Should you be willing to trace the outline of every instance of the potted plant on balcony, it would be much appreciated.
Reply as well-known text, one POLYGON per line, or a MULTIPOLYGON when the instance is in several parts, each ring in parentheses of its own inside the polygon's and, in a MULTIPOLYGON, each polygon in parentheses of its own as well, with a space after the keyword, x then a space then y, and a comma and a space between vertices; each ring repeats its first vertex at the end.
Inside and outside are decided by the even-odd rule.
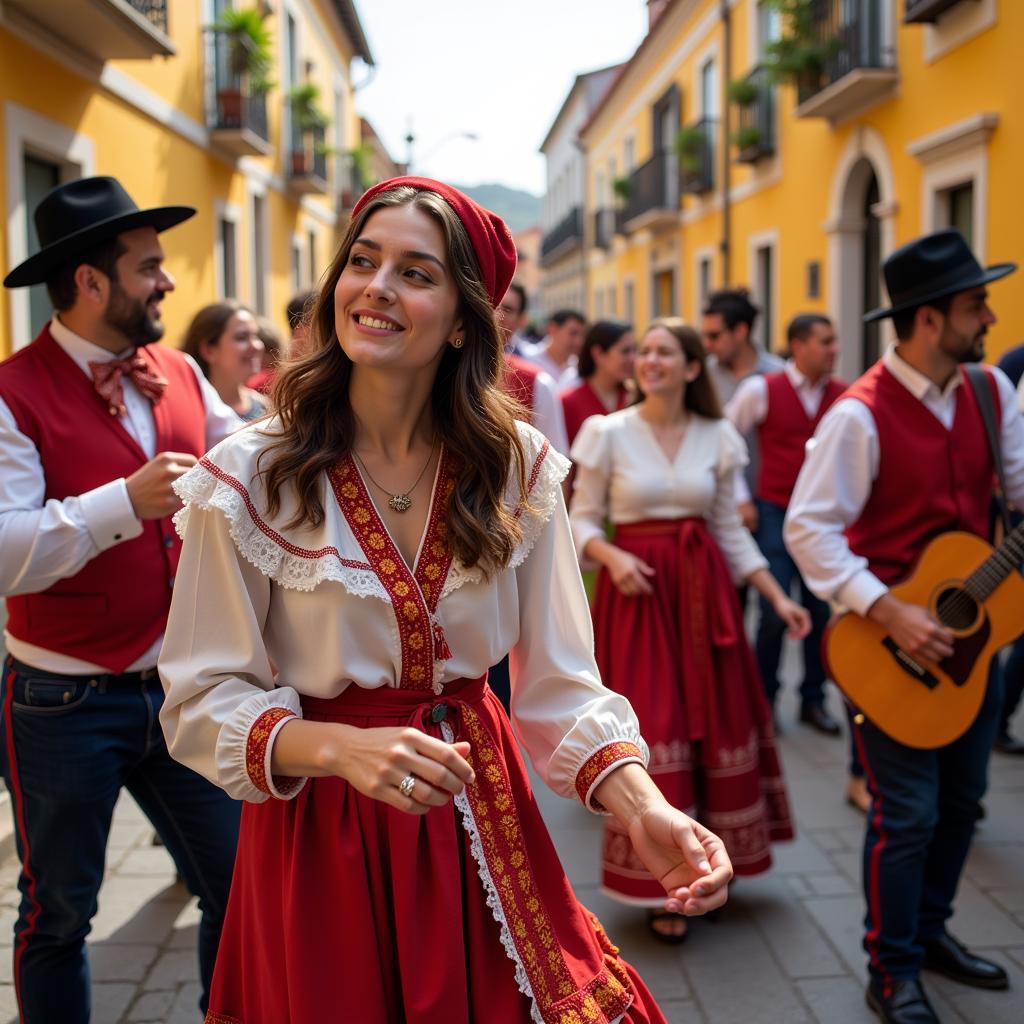
POLYGON ((702 157, 705 145, 705 130, 701 127, 693 125, 681 129, 676 135, 675 144, 675 150, 680 162, 680 166, 684 173, 695 174, 700 170, 702 157))
POLYGON ((755 125, 743 125, 735 130, 729 138, 738 151, 738 161, 752 163, 757 161, 764 153, 763 147, 764 135, 761 128, 755 125))
POLYGON ((777 82, 788 82, 796 86, 800 94, 815 92, 822 87, 822 78, 829 60, 843 48, 842 40, 835 36, 824 37, 822 31, 821 4, 815 0, 767 0, 768 4, 782 15, 783 29, 779 38, 767 44, 763 65, 771 79, 777 82))
POLYGON ((754 105, 760 95, 760 87, 750 77, 744 77, 730 82, 727 87, 727 94, 729 101, 743 108, 754 105))
POLYGON ((314 82, 306 82, 292 88, 288 94, 294 126, 301 138, 301 145, 294 145, 291 152, 291 172, 295 177, 313 173, 317 142, 317 136, 330 122, 320 107, 320 89, 314 82))
POLYGON ((616 198, 623 202, 628 202, 631 192, 631 182, 629 176, 622 176, 614 179, 612 183, 612 191, 616 198))
POLYGON ((227 49, 226 60, 229 77, 227 82, 220 82, 217 92, 218 112, 218 125, 241 125, 244 96, 264 95, 273 86, 268 76, 273 64, 271 32, 265 22, 266 11, 254 7, 240 9, 228 8, 223 12, 220 20, 211 27, 213 31, 224 36, 227 49))

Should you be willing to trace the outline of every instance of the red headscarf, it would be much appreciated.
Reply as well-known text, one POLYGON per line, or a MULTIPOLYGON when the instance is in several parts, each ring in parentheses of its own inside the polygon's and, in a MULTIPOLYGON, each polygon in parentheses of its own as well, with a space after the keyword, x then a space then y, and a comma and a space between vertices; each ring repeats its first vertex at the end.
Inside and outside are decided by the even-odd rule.
POLYGON ((466 229, 478 261, 482 282, 494 308, 498 306, 514 276, 517 260, 517 251, 509 228, 499 216, 487 210, 456 189, 436 180, 412 176, 394 178, 378 183, 366 191, 356 203, 352 213, 354 217, 377 195, 403 186, 434 193, 442 197, 452 208, 466 229))

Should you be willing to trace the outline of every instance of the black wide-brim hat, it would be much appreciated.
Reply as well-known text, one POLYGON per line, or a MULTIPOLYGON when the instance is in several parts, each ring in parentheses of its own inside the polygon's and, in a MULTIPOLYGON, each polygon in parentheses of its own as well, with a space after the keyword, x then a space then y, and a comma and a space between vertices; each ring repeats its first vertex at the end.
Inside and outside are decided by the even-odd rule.
POLYGON ((175 206, 140 209, 117 180, 107 176, 80 179, 58 186, 46 195, 35 210, 34 218, 41 249, 9 272, 3 282, 5 287, 12 288, 42 283, 72 257, 122 233, 142 227, 152 227, 159 233, 186 220, 196 213, 195 207, 175 206))
POLYGON ((950 295, 978 287, 1006 276, 1017 269, 1017 263, 1007 262, 983 268, 976 259, 962 234, 957 229, 946 229, 914 240, 893 252, 882 266, 891 306, 876 309, 864 315, 863 322, 873 322, 950 295))

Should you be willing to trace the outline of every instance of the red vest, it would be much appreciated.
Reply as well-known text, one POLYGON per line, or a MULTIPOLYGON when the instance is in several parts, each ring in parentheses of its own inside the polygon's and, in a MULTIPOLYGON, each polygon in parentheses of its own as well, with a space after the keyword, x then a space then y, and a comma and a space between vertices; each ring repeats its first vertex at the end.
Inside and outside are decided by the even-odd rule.
MULTIPOLYGON (((870 570, 887 586, 908 577, 928 542, 946 531, 963 530, 987 538, 994 479, 994 468, 980 412, 970 383, 966 380, 957 388, 955 418, 950 431, 886 369, 880 360, 849 388, 844 397, 858 399, 870 410, 878 431, 879 467, 869 498, 858 520, 846 532, 851 551, 868 559, 870 570)), ((998 390, 994 377, 987 373, 998 418, 1001 412, 998 390)))
MULTIPOLYGON (((120 674, 153 644, 164 630, 181 545, 169 519, 144 521, 141 536, 115 545, 92 558, 76 575, 60 580, 41 593, 7 597, 8 629, 17 640, 96 664, 120 674)), ((0 397, 9 406, 20 431, 35 443, 45 477, 45 500, 75 496, 136 471, 148 460, 144 452, 109 411, 90 380, 44 328, 34 342, 0 364, 0 397)), ((205 408, 196 374, 180 352, 157 344, 139 350, 169 382, 161 402, 153 407, 157 452, 174 451, 201 456, 205 449, 205 408)))
MULTIPOLYGON (((588 382, 584 380, 562 392, 561 399, 569 444, 571 445, 585 420, 593 415, 608 415, 608 410, 588 382)), ((617 397, 616 411, 624 408, 628 397, 625 388, 619 387, 617 397)))
POLYGON ((846 389, 846 383, 832 377, 827 381, 818 410, 813 418, 809 417, 786 371, 778 371, 764 375, 767 386, 767 411, 764 421, 758 426, 760 461, 756 491, 758 498, 784 508, 788 506, 804 458, 806 442, 810 439, 823 415, 846 389))
POLYGON ((507 394, 521 404, 526 411, 526 421, 533 423, 534 395, 534 388, 536 379, 541 371, 525 360, 511 353, 506 353, 503 386, 507 394))

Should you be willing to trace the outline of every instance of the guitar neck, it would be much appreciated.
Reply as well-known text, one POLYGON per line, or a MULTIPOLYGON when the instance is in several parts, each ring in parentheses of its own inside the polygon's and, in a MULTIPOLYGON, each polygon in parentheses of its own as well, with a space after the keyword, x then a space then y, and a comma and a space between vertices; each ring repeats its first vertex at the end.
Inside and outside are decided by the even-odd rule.
POLYGON ((1003 542, 993 552, 971 575, 965 583, 965 588, 978 602, 984 602, 1008 575, 1019 568, 1024 561, 1024 521, 1004 538, 1003 542))

